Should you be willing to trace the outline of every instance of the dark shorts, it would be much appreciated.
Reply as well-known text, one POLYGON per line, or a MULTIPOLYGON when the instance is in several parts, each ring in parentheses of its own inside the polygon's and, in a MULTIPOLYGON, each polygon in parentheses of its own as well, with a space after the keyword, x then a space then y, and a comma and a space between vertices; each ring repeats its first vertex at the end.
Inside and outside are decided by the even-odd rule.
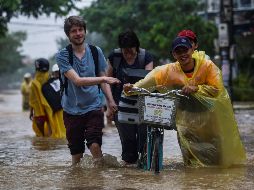
POLYGON ((85 149, 85 141, 88 148, 89 148, 91 144, 96 143, 100 145, 101 147, 102 143, 102 129, 104 126, 104 115, 102 111, 100 110, 95 110, 82 115, 72 115, 65 112, 63 114, 64 123, 66 128, 66 135, 68 142, 68 146, 72 155, 83 153, 84 153, 85 149))

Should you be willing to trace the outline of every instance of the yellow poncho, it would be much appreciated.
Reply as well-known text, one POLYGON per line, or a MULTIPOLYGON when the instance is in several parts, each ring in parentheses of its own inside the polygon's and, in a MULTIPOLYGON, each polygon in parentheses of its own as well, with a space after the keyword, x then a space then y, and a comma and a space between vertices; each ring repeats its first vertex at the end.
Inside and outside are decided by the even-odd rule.
POLYGON ((221 72, 217 66, 209 60, 204 59, 205 55, 204 52, 199 52, 195 51, 193 55, 196 64, 194 72, 191 78, 187 78, 185 74, 182 70, 178 62, 173 63, 157 67, 148 74, 146 78, 136 83, 134 86, 141 87, 149 89, 149 87, 162 85, 169 89, 180 88, 187 84, 196 85, 199 87, 199 91, 191 95, 190 100, 185 99, 181 99, 177 111, 176 121, 179 141, 183 156, 186 165, 199 166, 218 165, 216 166, 227 167, 237 164, 242 164, 246 161, 246 156, 244 148, 240 138, 229 95, 223 85, 221 72))
MULTIPOLYGON (((49 78, 49 73, 47 72, 36 72, 34 80, 32 80, 30 92, 29 102, 30 106, 34 109, 34 115, 35 117, 42 116, 47 116, 49 122, 45 122, 44 125, 44 134, 47 135, 50 133, 50 127, 52 132, 50 137, 57 138, 65 138, 66 134, 66 133, 63 121, 63 110, 60 110, 54 113, 44 97, 41 91, 41 87, 49 78)), ((33 119, 33 123, 32 125, 33 129, 36 134, 36 136, 42 136, 42 134, 38 128, 35 121, 33 119)))
POLYGON ((29 110, 29 102, 30 86, 31 82, 28 83, 24 80, 21 85, 22 102, 22 109, 25 110, 29 110))

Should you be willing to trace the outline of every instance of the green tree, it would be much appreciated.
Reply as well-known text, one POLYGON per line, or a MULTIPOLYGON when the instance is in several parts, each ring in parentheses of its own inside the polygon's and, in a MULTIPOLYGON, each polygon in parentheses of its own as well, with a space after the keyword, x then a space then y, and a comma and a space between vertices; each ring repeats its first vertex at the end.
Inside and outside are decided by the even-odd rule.
POLYGON ((49 15, 51 13, 56 13, 56 16, 60 16, 67 15, 71 9, 76 8, 74 3, 81 0, 0 0, 0 36, 5 34, 7 31, 7 24, 10 20, 12 17, 20 15, 31 16, 37 17, 43 14, 49 15))
POLYGON ((254 78, 253 74, 254 70, 254 52, 253 47, 254 39, 254 35, 252 34, 253 35, 241 36, 243 35, 235 36, 235 40, 237 45, 236 48, 236 58, 238 65, 238 71, 237 76, 233 81, 233 90, 234 100, 243 101, 253 101, 254 99, 254 78))
POLYGON ((56 41, 58 50, 59 50, 65 47, 70 43, 68 39, 69 38, 58 38, 56 41))
POLYGON ((253 63, 254 57, 254 51, 253 47, 254 39, 254 34, 246 36, 235 36, 236 44, 237 44, 236 49, 237 56, 236 56, 238 64, 239 64, 239 72, 245 74, 249 77, 252 77, 252 80, 254 80, 253 74, 254 70, 254 61, 253 63))
POLYGON ((191 29, 197 33, 199 44, 199 49, 205 50, 210 56, 214 55, 213 39, 217 36, 217 31, 216 26, 212 23, 204 20, 199 16, 197 15, 198 7, 198 0, 156 0, 158 1, 150 0, 123 0, 119 1, 111 0, 98 0, 93 2, 91 6, 84 9, 81 14, 87 22, 88 30, 94 32, 101 33, 105 39, 107 43, 104 47, 107 53, 113 48, 117 46, 117 37, 120 32, 125 30, 128 28, 133 29, 138 35, 141 42, 141 46, 147 49, 159 58, 168 58, 170 55, 171 42, 180 30, 187 29, 191 29))
POLYGON ((0 37, 0 75, 2 75, 4 73, 10 73, 19 68, 22 67, 22 62, 21 64, 22 57, 19 50, 18 50, 22 45, 22 40, 23 42, 26 38, 26 34, 22 32, 15 32, 17 33, 8 34, 7 33, 5 37, 0 37))

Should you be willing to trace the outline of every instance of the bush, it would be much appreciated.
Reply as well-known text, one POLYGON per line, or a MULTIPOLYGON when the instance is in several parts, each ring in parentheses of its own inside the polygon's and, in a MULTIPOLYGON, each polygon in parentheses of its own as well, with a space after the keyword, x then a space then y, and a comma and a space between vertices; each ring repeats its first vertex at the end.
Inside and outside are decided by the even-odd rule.
POLYGON ((254 101, 254 77, 250 77, 246 74, 240 74, 233 82, 233 100, 240 101, 254 101))

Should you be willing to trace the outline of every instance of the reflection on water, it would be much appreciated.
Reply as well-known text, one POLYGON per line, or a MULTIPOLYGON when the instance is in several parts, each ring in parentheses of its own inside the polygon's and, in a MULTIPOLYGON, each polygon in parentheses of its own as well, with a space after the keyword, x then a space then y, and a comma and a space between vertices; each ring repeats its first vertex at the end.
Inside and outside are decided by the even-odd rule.
POLYGON ((47 150, 56 150, 62 148, 60 147, 66 148, 66 140, 64 139, 55 139, 39 137, 33 137, 32 139, 31 137, 31 142, 33 146, 36 150, 42 150, 40 151, 47 150))
POLYGON ((182 161, 181 154, 174 131, 165 131, 164 162, 164 168, 158 176, 151 172, 142 170, 135 167, 124 167, 119 163, 120 159, 121 147, 116 128, 112 127, 105 127, 103 141, 104 163, 100 165, 93 165, 92 158, 88 150, 79 165, 71 167, 71 158, 67 144, 66 139, 56 139, 35 137, 31 127, 31 123, 28 117, 29 113, 21 111, 21 97, 15 90, 10 93, 6 94, 0 94, 0 174, 0 189, 62 189, 110 190, 114 189, 121 190, 152 189, 160 190, 177 189, 251 189, 254 184, 254 128, 253 110, 237 111, 236 116, 239 123, 239 127, 243 141, 247 151, 248 160, 246 166, 240 166, 228 169, 212 168, 189 168, 184 166, 182 161))

